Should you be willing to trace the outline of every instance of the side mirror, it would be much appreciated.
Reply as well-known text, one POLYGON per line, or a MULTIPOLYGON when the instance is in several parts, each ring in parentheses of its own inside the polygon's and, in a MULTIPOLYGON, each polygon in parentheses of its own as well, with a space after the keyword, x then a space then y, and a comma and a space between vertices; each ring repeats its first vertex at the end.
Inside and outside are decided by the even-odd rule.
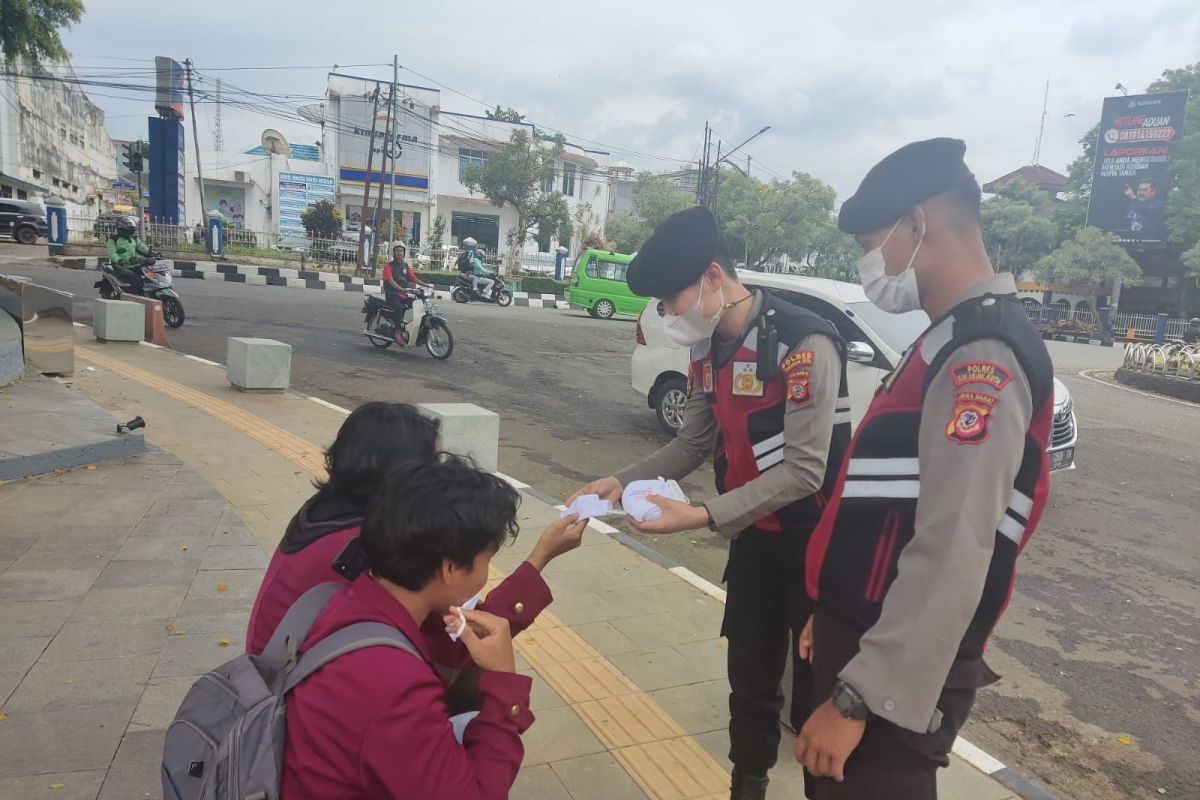
POLYGON ((847 350, 848 360, 852 362, 861 363, 870 363, 874 361, 876 357, 875 351, 868 343, 855 341, 848 343, 847 350))

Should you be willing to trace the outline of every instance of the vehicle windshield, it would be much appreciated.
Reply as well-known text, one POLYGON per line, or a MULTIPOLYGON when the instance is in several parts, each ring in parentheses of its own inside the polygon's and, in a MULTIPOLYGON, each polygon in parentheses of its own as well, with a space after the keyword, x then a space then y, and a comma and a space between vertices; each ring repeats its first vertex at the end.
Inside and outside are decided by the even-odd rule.
POLYGON ((847 308, 864 321, 867 327, 871 329, 890 347, 898 354, 902 354, 929 325, 929 317, 922 311, 914 311, 901 314, 893 314, 882 311, 871 302, 856 302, 847 304, 847 308))

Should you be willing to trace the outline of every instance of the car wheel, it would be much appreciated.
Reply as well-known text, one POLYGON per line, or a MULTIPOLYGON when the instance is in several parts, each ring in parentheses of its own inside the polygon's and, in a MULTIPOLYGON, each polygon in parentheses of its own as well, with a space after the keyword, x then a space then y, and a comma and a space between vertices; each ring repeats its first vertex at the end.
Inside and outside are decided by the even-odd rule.
POLYGON ((38 237, 37 231, 32 227, 26 226, 17 229, 15 235, 16 241, 24 245, 33 245, 37 243, 38 237))
POLYGON ((656 415, 660 426, 665 432, 673 435, 677 434, 682 424, 683 412, 687 397, 687 388, 686 381, 682 378, 671 378, 663 382, 659 389, 655 406, 656 415))
POLYGON ((601 299, 596 302, 593 308, 593 316, 605 320, 611 319, 615 315, 616 311, 615 306, 612 301, 605 299, 601 299))

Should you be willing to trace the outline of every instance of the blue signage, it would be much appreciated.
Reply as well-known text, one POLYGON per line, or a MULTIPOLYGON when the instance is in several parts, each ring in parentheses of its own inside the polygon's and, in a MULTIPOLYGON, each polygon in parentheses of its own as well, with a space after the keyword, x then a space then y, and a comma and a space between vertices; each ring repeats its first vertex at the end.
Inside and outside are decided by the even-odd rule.
POLYGON ((304 211, 321 200, 334 201, 336 194, 334 177, 288 172, 280 172, 278 178, 279 218, 279 234, 305 234, 301 216, 304 211))

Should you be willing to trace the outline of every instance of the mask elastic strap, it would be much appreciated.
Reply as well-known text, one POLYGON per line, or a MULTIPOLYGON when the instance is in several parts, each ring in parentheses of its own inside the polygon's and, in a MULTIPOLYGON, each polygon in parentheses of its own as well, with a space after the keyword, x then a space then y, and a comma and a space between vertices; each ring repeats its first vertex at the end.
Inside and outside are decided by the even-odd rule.
POLYGON ((918 242, 906 267, 906 271, 911 269, 916 257, 923 242, 923 239, 927 229, 923 226, 922 232, 919 237, 918 242))

